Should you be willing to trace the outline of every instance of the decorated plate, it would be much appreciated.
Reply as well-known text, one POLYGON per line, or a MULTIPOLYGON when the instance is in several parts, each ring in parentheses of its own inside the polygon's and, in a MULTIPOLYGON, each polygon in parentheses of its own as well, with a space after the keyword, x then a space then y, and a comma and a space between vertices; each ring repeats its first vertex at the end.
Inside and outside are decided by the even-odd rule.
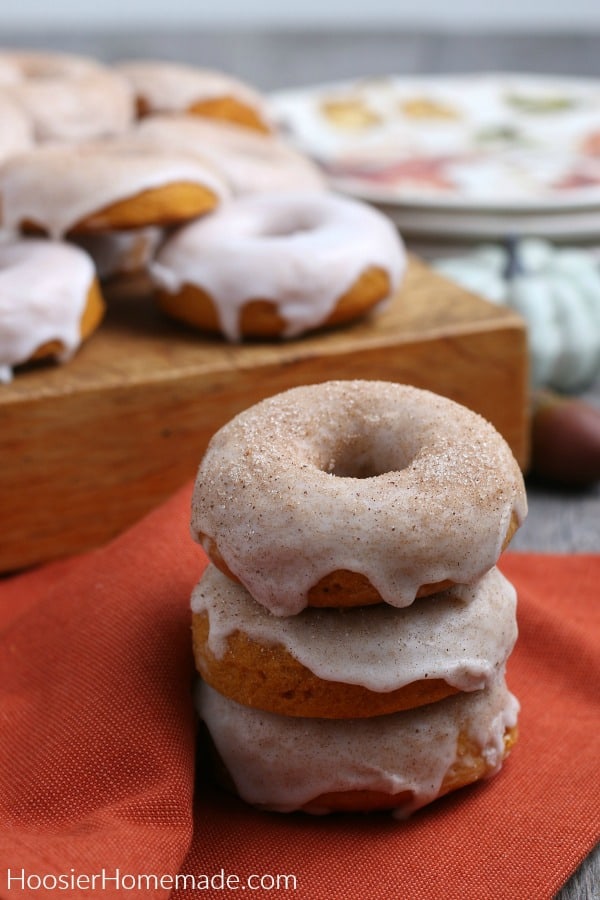
POLYGON ((561 211, 537 210, 498 210, 446 208, 436 208, 428 206, 377 203, 376 205, 395 222, 402 234, 413 237, 434 235, 438 237, 471 241, 479 241, 485 239, 503 240, 509 237, 543 237, 559 242, 587 242, 590 238, 597 242, 600 237, 600 207, 561 211))
POLYGON ((600 81, 513 74, 485 74, 410 78, 394 76, 371 78, 276 93, 270 96, 271 112, 278 127, 292 142, 321 165, 333 187, 371 201, 388 204, 408 204, 423 208, 476 210, 561 211, 600 207, 600 81))

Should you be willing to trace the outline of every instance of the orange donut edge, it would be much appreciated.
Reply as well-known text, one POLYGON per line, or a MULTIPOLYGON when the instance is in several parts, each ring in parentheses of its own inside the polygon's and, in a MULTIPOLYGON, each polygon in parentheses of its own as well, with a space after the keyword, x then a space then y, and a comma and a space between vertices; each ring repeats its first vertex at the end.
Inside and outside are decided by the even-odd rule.
MULTIPOLYGON (((106 304, 97 278, 94 278, 89 289, 86 302, 80 323, 80 335, 81 341, 86 340, 99 326, 105 314, 106 304)), ((65 348, 60 340, 50 340, 39 346, 31 356, 31 360, 40 360, 58 356, 65 348)))
MULTIPOLYGON (((146 190, 98 210, 83 218, 68 229, 68 235, 81 235, 123 230, 125 231, 150 226, 167 227, 180 225, 213 211, 220 202, 218 196, 206 186, 191 182, 174 182, 159 187, 146 190)), ((28 217, 19 224, 25 234, 48 234, 47 227, 28 217)))
MULTIPOLYGON (((273 129, 255 108, 230 95, 225 95, 196 101, 189 104, 185 110, 181 110, 184 114, 228 122, 238 126, 267 134, 273 133, 273 129)), ((143 118, 154 113, 166 111, 155 108, 141 92, 136 101, 136 109, 138 118, 143 118)))
MULTIPOLYGON (((308 590, 307 606, 315 608, 349 608, 373 605, 383 602, 381 596, 365 575, 347 570, 337 570, 323 577, 308 590)), ((214 539, 204 534, 198 534, 197 539, 215 566, 224 574, 232 580, 239 583, 239 579, 232 572, 222 556, 214 539)), ((436 583, 420 585, 415 598, 429 596, 451 588, 454 583, 448 579, 436 583)), ((501 553, 506 549, 520 525, 513 511, 502 547, 501 553)))
POLYGON ((102 231, 125 230, 150 226, 168 227, 183 223, 211 212, 219 204, 219 198, 209 187, 191 182, 174 182, 163 186, 143 191, 133 197, 127 198, 99 210, 79 221, 71 230, 71 234, 78 234, 102 231))
MULTIPOLYGON (((388 274, 380 267, 369 267, 337 301, 332 311, 319 325, 307 330, 314 331, 340 325, 360 318, 389 295, 390 285, 388 274)), ((222 334, 217 308, 217 302, 201 287, 185 283, 177 293, 171 293, 159 288, 156 293, 157 304, 166 314, 195 328, 214 334, 222 334)), ((241 308, 239 326, 242 338, 267 339, 282 338, 286 324, 279 312, 277 300, 250 298, 241 308)))
POLYGON ((209 631, 209 615, 203 612, 192 614, 193 649, 196 668, 203 680, 221 694, 245 706, 287 716, 330 719, 369 718, 419 707, 458 693, 457 689, 441 679, 423 679, 389 692, 375 692, 363 686, 321 679, 295 659, 283 644, 263 645, 239 630, 228 635, 225 651, 221 657, 214 656, 208 645, 209 631))

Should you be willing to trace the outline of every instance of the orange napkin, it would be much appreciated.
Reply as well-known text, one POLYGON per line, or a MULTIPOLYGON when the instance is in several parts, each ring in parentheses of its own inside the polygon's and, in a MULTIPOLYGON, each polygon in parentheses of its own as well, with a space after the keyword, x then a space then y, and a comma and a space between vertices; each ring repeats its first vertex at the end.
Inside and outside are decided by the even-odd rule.
POLYGON ((550 898, 595 844, 600 834, 599 726, 600 556, 504 555, 502 569, 518 588, 520 637, 509 664, 508 683, 522 703, 520 740, 499 776, 441 799, 402 823, 386 815, 322 817, 259 813, 209 785, 200 760, 195 777, 195 718, 191 701, 192 666, 188 597, 206 562, 188 533, 190 485, 105 548, 0 581, 0 894, 1 898, 55 896, 92 898, 229 896, 245 887, 256 897, 288 895, 309 900, 399 898, 406 900, 493 900, 550 898))

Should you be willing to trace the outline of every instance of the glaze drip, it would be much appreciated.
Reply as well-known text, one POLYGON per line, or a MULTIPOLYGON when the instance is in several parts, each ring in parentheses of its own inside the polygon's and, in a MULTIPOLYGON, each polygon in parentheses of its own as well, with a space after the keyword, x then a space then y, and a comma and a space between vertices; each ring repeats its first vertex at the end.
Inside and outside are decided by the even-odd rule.
POLYGON ((257 601, 278 616, 295 615, 306 606, 308 590, 330 572, 345 570, 364 574, 386 602, 400 608, 412 603, 420 586, 448 581, 471 585, 496 564, 513 516, 519 525, 526 517, 527 505, 522 475, 508 445, 495 429, 480 416, 450 400, 413 387, 378 381, 339 381, 292 389, 259 403, 230 421, 212 438, 198 472, 192 503, 192 534, 201 542, 210 537, 231 571, 257 601))

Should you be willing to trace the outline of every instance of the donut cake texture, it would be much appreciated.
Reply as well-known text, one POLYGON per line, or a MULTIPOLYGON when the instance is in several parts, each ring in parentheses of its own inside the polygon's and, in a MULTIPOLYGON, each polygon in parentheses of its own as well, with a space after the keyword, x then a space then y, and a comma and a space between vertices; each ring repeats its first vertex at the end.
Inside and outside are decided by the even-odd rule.
POLYGON ((276 616, 257 603, 245 589, 211 566, 193 594, 194 632, 198 670, 211 685, 238 702, 283 714, 335 718, 365 717, 412 708, 453 693, 486 688, 502 672, 516 638, 514 589, 495 567, 473 586, 459 586, 399 610, 383 602, 371 607, 357 607, 341 612, 335 608, 308 610, 293 616, 276 616))
POLYGON ((392 810, 400 819, 449 791, 497 773, 516 740, 519 705, 505 682, 506 665, 517 638, 516 591, 496 566, 499 555, 528 512, 522 476, 503 438, 485 420, 448 399, 409 386, 377 381, 336 381, 290 389, 243 411, 214 435, 199 466, 192 502, 191 531, 212 559, 191 596, 193 650, 198 678, 196 701, 216 780, 249 803, 268 810, 318 812, 392 810), (311 589, 329 575, 337 590, 320 590, 317 603, 311 602, 311 589))

